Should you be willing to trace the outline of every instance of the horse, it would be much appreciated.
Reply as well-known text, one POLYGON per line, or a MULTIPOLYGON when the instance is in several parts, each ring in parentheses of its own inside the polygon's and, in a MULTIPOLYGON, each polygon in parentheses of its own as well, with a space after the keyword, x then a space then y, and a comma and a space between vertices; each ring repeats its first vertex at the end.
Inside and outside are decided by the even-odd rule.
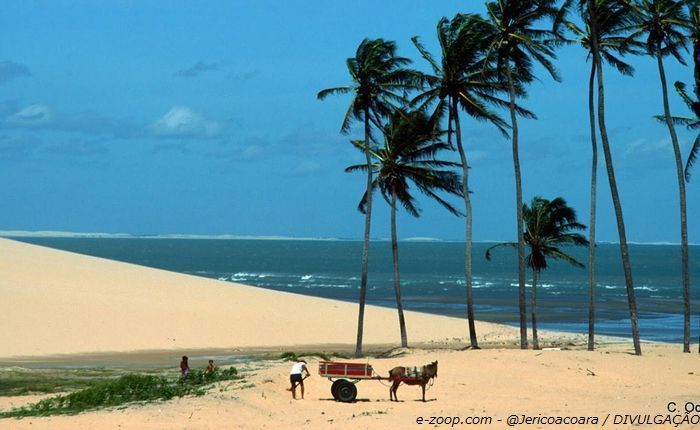
POLYGON ((408 385, 420 385, 422 389, 422 401, 425 402, 425 387, 432 379, 437 377, 438 364, 437 360, 433 363, 423 366, 420 374, 415 377, 407 377, 407 368, 403 367, 395 367, 389 371, 389 378, 392 382, 392 386, 390 388, 390 401, 398 401, 396 393, 399 386, 402 382, 408 385))

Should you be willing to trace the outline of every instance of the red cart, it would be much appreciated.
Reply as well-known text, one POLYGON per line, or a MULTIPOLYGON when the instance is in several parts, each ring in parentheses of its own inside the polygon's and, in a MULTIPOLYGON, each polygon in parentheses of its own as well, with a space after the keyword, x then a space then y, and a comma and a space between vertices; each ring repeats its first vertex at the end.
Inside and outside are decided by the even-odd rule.
POLYGON ((337 362, 321 361, 319 364, 319 375, 333 381, 331 388, 331 393, 334 399, 344 402, 353 402, 357 395, 357 391, 356 384, 362 380, 379 380, 384 379, 374 373, 372 366, 368 363, 357 363, 337 362))

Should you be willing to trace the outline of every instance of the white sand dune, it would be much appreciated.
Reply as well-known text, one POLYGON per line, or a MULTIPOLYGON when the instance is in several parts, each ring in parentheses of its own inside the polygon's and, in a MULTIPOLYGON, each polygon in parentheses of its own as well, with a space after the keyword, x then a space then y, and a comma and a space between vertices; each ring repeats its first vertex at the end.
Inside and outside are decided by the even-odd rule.
MULTIPOLYGON (((0 327, 0 357, 6 357, 170 349, 181 350, 205 348, 247 348, 336 344, 352 345, 356 341, 357 305, 349 303, 269 290, 154 269, 51 249, 0 238, 0 327)), ((411 343, 451 341, 466 336, 466 320, 406 311, 407 324, 411 343)), ((396 310, 366 306, 365 344, 394 345, 399 342, 398 321, 396 310)), ((513 336, 513 328, 481 322, 478 327, 481 338, 493 340, 513 336)))

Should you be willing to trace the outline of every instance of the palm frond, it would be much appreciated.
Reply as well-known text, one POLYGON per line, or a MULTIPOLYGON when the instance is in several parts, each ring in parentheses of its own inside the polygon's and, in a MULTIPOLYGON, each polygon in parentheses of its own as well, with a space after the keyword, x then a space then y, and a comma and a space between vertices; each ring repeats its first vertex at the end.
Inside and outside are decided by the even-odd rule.
POLYGON ((496 248, 508 246, 509 247, 516 248, 517 250, 518 244, 517 242, 505 242, 503 243, 498 243, 486 249, 485 256, 486 260, 491 261, 492 257, 492 251, 496 248))
POLYGON ((688 157, 685 168, 685 179, 689 183, 691 175, 690 170, 694 164, 697 160, 698 156, 700 156, 700 135, 698 135, 695 140, 688 157))

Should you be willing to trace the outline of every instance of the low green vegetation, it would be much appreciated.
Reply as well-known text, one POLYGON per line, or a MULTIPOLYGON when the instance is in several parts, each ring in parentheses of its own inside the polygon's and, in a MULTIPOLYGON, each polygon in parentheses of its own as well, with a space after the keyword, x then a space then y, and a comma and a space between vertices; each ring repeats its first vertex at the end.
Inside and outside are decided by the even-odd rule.
POLYGON ((0 396, 15 396, 35 394, 44 394, 63 393, 85 388, 102 381, 114 379, 125 374, 125 370, 100 368, 90 369, 31 369, 15 367, 0 369, 0 396))
POLYGON ((234 367, 207 373, 196 369, 185 378, 175 378, 163 376, 132 373, 121 376, 115 379, 110 379, 92 382, 88 387, 74 392, 45 399, 31 405, 0 413, 0 418, 75 414, 86 411, 123 405, 136 402, 148 402, 168 400, 177 397, 204 395, 210 385, 220 381, 238 380, 242 379, 234 367))

